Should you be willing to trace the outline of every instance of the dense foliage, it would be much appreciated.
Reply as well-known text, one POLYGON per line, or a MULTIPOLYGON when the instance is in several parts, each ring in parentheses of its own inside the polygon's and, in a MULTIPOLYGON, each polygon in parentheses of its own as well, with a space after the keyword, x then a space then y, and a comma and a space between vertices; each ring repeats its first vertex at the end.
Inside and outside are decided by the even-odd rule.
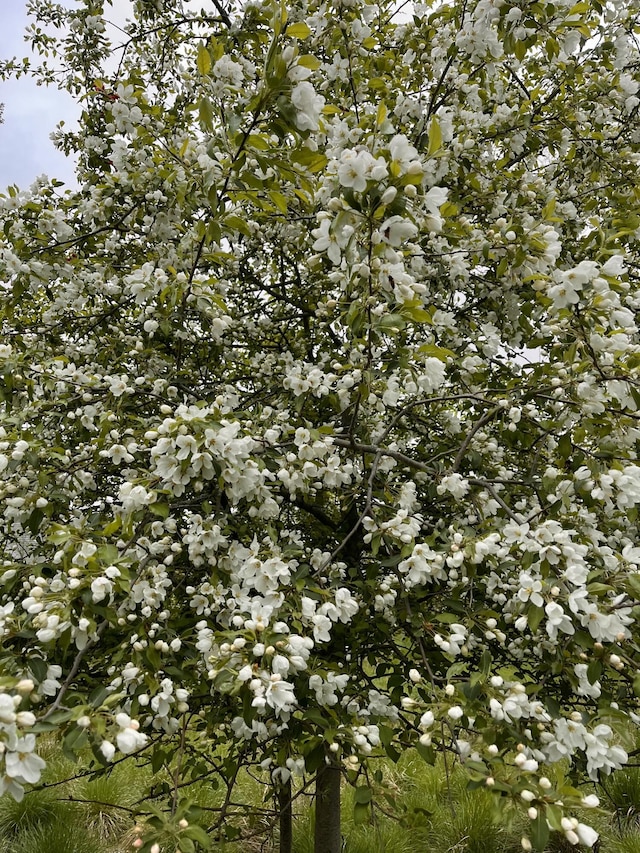
MULTIPOLYGON (((275 786, 307 778, 328 760, 340 763, 354 780, 372 756, 416 746, 428 762, 445 750, 465 765, 472 781, 524 805, 533 823, 524 849, 544 847, 551 828, 572 842, 592 844, 597 834, 570 814, 586 801, 575 787, 554 785, 545 766, 562 760, 594 780, 625 764, 628 756, 617 732, 637 720, 640 466, 640 371, 637 168, 640 160, 638 2, 472 0, 416 5, 404 17, 386 0, 249 2, 237 7, 182 0, 139 0, 124 33, 105 26, 110 4, 78 0, 72 13, 48 0, 32 0, 33 38, 44 66, 4 62, 4 73, 34 73, 69 90, 83 109, 78 130, 56 132, 56 145, 77 158, 77 189, 44 179, 0 196, 1 346, 0 471, 2 500, 0 788, 18 798, 41 774, 37 734, 55 728, 70 754, 90 744, 102 765, 132 754, 172 768, 165 803, 150 819, 141 849, 153 850, 169 824, 184 853, 207 840, 189 808, 189 781, 209 774, 230 792, 218 815, 200 822, 232 831, 226 818, 238 769, 245 764, 270 772, 275 786)), ((366 810, 371 789, 363 783, 355 806, 366 810)))

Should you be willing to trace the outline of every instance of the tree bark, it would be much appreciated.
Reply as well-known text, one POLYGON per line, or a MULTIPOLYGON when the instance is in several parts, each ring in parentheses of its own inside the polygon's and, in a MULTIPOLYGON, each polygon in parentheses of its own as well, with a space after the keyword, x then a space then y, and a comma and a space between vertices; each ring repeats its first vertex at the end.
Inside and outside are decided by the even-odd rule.
POLYGON ((340 791, 341 775, 340 766, 333 764, 325 764, 317 771, 315 790, 315 822, 314 853, 341 853, 342 845, 340 826, 340 791))
POLYGON ((290 777, 287 781, 278 787, 279 829, 279 853, 293 853, 293 822, 292 799, 292 788, 290 777))

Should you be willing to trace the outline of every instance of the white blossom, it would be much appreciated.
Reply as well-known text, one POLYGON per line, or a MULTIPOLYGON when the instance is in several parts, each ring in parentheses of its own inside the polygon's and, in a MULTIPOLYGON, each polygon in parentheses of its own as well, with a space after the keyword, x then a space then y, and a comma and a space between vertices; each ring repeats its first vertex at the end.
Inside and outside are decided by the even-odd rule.
POLYGON ((303 81, 296 84, 291 93, 291 101, 298 111, 296 117, 296 124, 300 130, 317 130, 321 113, 325 103, 325 98, 317 93, 311 83, 307 81, 303 81))

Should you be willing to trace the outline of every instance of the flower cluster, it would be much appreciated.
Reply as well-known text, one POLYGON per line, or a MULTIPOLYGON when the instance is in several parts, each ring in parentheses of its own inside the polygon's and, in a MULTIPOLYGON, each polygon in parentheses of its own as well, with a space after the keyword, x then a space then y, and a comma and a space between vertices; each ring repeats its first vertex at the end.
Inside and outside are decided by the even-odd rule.
MULTIPOLYGON (((57 130, 54 142, 78 162, 77 187, 64 192, 46 178, 0 195, 0 296, 4 342, 0 346, 0 631, 7 680, 0 695, 0 784, 16 796, 42 772, 27 697, 73 749, 90 742, 106 764, 164 741, 153 762, 173 746, 196 744, 215 777, 223 754, 226 785, 252 760, 275 786, 311 774, 326 755, 355 771, 371 757, 415 745, 429 759, 450 750, 474 779, 522 804, 542 841, 548 826, 572 843, 593 843, 594 832, 571 816, 581 798, 553 788, 544 766, 564 761, 594 780, 625 765, 620 731, 637 719, 640 482, 638 220, 629 202, 640 154, 633 117, 640 88, 640 54, 629 25, 640 12, 639 0, 576 12, 570 0, 516 6, 489 0, 420 5, 402 22, 388 1, 340 0, 337 6, 294 0, 287 10, 254 1, 212 17, 193 11, 177 20, 173 3, 136 3, 117 69, 103 65, 117 48, 101 13, 70 10, 65 40, 50 51, 63 66, 33 72, 60 80, 83 101, 78 128, 57 130)), ((188 773, 184 761, 172 764, 172 833, 189 833, 188 773)), ((160 844, 140 831, 138 848, 160 844)))
POLYGON ((31 692, 34 686, 32 681, 27 679, 17 683, 16 688, 17 692, 12 695, 5 692, 0 693, 0 760, 2 760, 2 775, 0 775, 0 795, 7 792, 20 802, 24 795, 24 785, 38 782, 46 762, 36 754, 36 736, 28 731, 36 722, 35 716, 31 711, 19 710, 25 695, 31 692))

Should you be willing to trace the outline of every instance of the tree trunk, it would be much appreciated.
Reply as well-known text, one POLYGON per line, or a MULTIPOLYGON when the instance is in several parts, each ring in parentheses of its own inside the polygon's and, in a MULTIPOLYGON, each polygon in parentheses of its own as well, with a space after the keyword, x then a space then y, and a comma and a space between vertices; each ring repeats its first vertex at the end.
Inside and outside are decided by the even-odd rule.
POLYGON ((292 788, 290 777, 287 781, 278 787, 279 829, 279 853, 293 853, 293 824, 292 801, 292 788))
POLYGON ((341 853, 342 845, 340 826, 340 789, 341 777, 340 766, 333 764, 325 764, 317 771, 315 790, 315 822, 314 853, 341 853))

